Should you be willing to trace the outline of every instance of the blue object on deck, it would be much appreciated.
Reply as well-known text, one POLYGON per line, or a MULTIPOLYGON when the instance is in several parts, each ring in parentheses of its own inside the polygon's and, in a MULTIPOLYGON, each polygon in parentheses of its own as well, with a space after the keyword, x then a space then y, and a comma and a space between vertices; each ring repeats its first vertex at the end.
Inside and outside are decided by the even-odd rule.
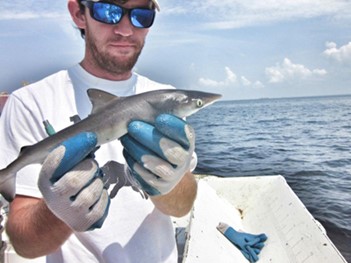
POLYGON ((256 235, 237 231, 233 228, 224 223, 220 223, 217 228, 230 242, 234 244, 251 263, 259 260, 258 256, 264 246, 264 243, 267 239, 267 235, 263 234, 256 235))

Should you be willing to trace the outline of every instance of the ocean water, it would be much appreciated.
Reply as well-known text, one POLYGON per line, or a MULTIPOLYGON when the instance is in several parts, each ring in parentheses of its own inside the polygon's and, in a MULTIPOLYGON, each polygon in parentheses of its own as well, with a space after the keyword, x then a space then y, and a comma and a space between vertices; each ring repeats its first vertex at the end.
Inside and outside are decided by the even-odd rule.
POLYGON ((288 183, 316 219, 321 222, 331 239, 346 259, 351 263, 351 96, 330 96, 326 97, 314 97, 252 100, 240 101, 220 101, 188 118, 189 123, 196 129, 196 151, 198 155, 199 161, 196 173, 217 175, 225 177, 275 175, 279 174, 285 177, 288 183))

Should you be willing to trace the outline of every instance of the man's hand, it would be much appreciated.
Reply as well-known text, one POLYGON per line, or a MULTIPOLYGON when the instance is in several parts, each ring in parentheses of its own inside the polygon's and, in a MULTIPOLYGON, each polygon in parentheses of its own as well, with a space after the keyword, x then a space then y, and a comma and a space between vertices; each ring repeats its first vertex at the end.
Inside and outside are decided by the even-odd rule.
POLYGON ((101 227, 107 215, 110 202, 107 191, 104 187, 101 178, 101 172, 95 160, 87 157, 95 148, 97 141, 95 133, 81 133, 67 140, 50 153, 44 162, 39 177, 38 184, 39 188, 48 207, 53 213, 56 216, 64 222, 75 231, 83 231, 90 230, 101 227))
POLYGON ((196 164, 192 160, 195 144, 195 134, 193 128, 184 121, 175 116, 167 114, 161 114, 156 119, 154 126, 141 121, 132 121, 128 126, 128 134, 122 137, 121 141, 124 147, 124 154, 131 174, 141 189, 151 196, 167 194, 178 184, 186 172, 194 168, 196 164))

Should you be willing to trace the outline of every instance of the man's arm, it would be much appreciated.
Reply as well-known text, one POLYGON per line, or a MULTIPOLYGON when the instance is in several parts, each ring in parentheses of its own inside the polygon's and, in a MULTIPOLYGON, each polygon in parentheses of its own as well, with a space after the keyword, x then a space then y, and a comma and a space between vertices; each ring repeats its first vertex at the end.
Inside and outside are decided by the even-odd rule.
POLYGON ((159 210, 165 214, 177 217, 185 216, 191 209, 195 200, 197 191, 197 183, 194 176, 191 172, 187 172, 178 184, 172 191, 165 195, 159 196, 152 196, 151 199, 155 205, 159 210))
POLYGON ((33 258, 49 254, 53 252, 61 246, 74 231, 83 231, 90 230, 101 227, 107 215, 110 201, 108 195, 101 178, 99 168, 95 160, 88 155, 95 149, 97 139, 95 133, 80 133, 66 140, 49 154, 43 164, 39 175, 38 186, 44 199, 40 199, 18 195, 10 205, 10 210, 8 222, 6 226, 7 232, 14 247, 18 254, 24 257, 33 258))
POLYGON ((50 254, 60 247, 71 234, 72 230, 52 213, 48 208, 43 200, 35 198, 23 196, 17 196, 10 205, 10 209, 6 226, 7 233, 14 248, 19 255, 28 258, 34 258, 50 254))

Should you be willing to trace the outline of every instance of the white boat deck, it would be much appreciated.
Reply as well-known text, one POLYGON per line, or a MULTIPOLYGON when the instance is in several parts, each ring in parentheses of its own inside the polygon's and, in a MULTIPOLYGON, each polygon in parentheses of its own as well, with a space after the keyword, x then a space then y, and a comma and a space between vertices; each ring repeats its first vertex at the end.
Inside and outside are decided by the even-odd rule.
POLYGON ((183 255, 180 261, 184 263, 229 262, 248 262, 238 249, 225 238, 216 228, 219 222, 225 222, 235 229, 254 234, 264 233, 269 237, 259 256, 259 262, 273 262, 330 263, 347 262, 327 236, 324 229, 313 217, 291 189, 282 176, 221 178, 209 176, 199 180, 199 186, 198 195, 193 210, 189 216, 174 221, 177 227, 185 227, 189 221, 187 228, 187 238, 183 255))

